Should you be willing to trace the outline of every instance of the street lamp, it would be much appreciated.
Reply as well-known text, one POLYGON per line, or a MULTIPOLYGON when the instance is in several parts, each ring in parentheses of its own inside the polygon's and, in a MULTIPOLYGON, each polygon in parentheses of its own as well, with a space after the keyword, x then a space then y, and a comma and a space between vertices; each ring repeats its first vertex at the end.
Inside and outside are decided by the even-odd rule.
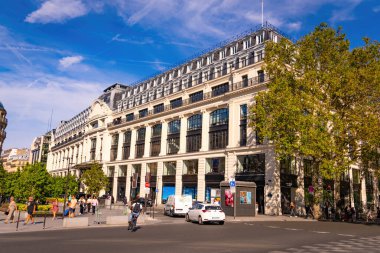
POLYGON ((65 192, 63 207, 62 219, 63 218, 64 220, 66 204, 68 188, 69 179, 70 167, 71 163, 72 165, 71 160, 71 158, 69 157, 64 158, 69 161, 68 163, 66 179, 65 192))

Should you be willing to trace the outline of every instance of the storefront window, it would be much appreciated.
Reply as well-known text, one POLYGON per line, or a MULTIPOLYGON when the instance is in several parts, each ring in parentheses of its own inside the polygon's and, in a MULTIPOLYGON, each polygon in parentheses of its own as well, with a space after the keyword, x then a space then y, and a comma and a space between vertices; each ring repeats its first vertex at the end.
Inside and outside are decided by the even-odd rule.
POLYGON ((164 165, 164 175, 176 175, 176 162, 174 161, 170 161, 172 162, 165 162, 164 165))
POLYGON ((265 173, 265 154, 258 154, 256 155, 250 155, 238 156, 238 173, 252 173, 258 175, 266 174, 265 173))
POLYGON ((210 173, 211 174, 224 174, 225 168, 225 158, 223 157, 219 158, 211 158, 207 159, 206 168, 206 174, 210 173))

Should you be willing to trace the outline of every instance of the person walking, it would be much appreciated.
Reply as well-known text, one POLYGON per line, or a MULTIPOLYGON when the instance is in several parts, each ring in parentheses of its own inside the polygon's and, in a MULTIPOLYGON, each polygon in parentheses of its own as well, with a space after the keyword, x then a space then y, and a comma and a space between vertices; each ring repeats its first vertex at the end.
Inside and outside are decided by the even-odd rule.
POLYGON ((71 199, 71 200, 69 208, 69 217, 74 218, 75 216, 75 209, 77 204, 77 200, 74 195, 73 195, 71 199))
POLYGON ((296 214, 295 209, 295 205, 292 201, 290 204, 290 216, 297 217, 296 214))
POLYGON ((80 211, 80 215, 83 215, 84 213, 85 206, 86 204, 83 196, 82 196, 79 201, 80 211))
POLYGON ((36 224, 34 222, 34 218, 33 216, 36 211, 36 204, 32 196, 30 196, 27 203, 27 217, 24 223, 24 225, 28 224, 28 223, 30 220, 32 224, 36 224))
POLYGON ((53 201, 52 205, 52 209, 51 209, 53 216, 52 220, 55 220, 56 219, 56 215, 59 209, 58 203, 58 199, 57 198, 53 201))
POLYGON ((15 214, 14 216, 16 209, 17 211, 17 206, 15 200, 14 202, 14 197, 12 197, 14 196, 10 197, 10 202, 8 208, 8 215, 4 223, 7 224, 8 224, 9 220, 11 224, 12 223, 14 222, 15 214))
POLYGON ((91 202, 92 208, 92 213, 94 216, 95 212, 96 208, 97 208, 99 203, 97 198, 95 197, 97 196, 94 196, 91 202))
POLYGON ((89 196, 87 199, 86 203, 87 205, 87 213, 90 213, 92 204, 92 198, 89 196))
POLYGON ((306 215, 306 217, 304 218, 308 219, 309 215, 313 218, 311 219, 315 219, 312 209, 313 208, 309 205, 305 205, 306 215))

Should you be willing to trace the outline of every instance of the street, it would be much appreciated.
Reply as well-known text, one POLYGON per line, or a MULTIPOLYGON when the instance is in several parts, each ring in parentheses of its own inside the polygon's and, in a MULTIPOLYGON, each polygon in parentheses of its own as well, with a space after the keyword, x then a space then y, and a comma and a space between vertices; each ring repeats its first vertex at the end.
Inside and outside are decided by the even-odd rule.
POLYGON ((380 252, 380 227, 376 225, 369 225, 326 222, 301 222, 297 221, 281 222, 227 222, 224 226, 216 225, 200 225, 193 223, 186 223, 182 218, 173 218, 154 225, 141 225, 136 232, 129 232, 126 227, 94 228, 14 233, 0 235, 1 252, 47 252, 52 250, 56 253, 72 251, 79 252, 124 252, 128 251, 139 252, 205 252, 209 251, 214 252, 380 252))

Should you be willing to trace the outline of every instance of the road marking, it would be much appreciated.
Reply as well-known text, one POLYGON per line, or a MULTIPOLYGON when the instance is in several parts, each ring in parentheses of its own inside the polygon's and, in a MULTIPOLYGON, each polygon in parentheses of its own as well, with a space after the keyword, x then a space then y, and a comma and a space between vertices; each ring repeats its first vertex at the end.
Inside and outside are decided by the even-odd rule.
POLYGON ((285 228, 285 230, 298 231, 303 230, 303 229, 289 228, 285 228))
POLYGON ((338 234, 336 235, 349 237, 353 237, 356 235, 344 234, 338 234))
POLYGON ((331 232, 319 231, 313 231, 311 232, 322 234, 327 234, 331 232))
POLYGON ((277 226, 268 226, 266 227, 273 228, 280 228, 277 226))

